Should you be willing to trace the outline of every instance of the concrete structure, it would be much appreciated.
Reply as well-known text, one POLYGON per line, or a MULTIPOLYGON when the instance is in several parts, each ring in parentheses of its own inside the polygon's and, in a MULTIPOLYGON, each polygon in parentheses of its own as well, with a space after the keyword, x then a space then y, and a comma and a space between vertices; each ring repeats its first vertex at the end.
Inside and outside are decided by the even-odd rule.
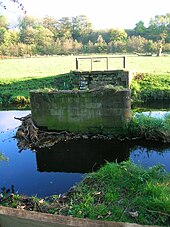
POLYGON ((126 88, 130 88, 130 84, 135 74, 134 72, 125 70, 104 70, 102 71, 75 71, 72 73, 78 77, 79 77, 80 85, 80 89, 83 89, 83 87, 91 89, 97 88, 101 86, 104 86, 110 84, 116 86, 122 86, 126 88))
POLYGON ((116 86, 122 86, 126 88, 130 88, 130 85, 132 80, 136 73, 132 71, 122 70, 112 70, 92 71, 83 71, 78 70, 74 71, 70 74, 65 75, 55 79, 55 82, 56 88, 60 90, 75 89, 75 88, 83 90, 84 89, 92 89, 109 84, 116 86))
POLYGON ((116 88, 107 86, 109 88, 102 88, 86 91, 57 91, 45 92, 31 91, 30 94, 31 105, 32 115, 33 120, 38 127, 44 127, 50 130, 65 130, 71 132, 81 133, 102 134, 110 134, 114 135, 120 132, 124 126, 126 122, 130 119, 131 114, 130 91, 129 89, 122 89, 120 90, 116 88))
POLYGON ((70 216, 66 216, 54 215, 44 213, 40 213, 32 211, 28 211, 24 210, 11 208, 0 206, 0 227, 55 227, 106 227, 139 227, 142 225, 139 225, 131 223, 113 222, 103 221, 99 221, 87 219, 74 218, 70 216))

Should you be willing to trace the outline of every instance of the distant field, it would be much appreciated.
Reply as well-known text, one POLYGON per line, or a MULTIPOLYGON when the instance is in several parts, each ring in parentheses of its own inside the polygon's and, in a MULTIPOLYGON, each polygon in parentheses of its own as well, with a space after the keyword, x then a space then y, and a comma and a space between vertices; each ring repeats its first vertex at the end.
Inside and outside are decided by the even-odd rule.
MULTIPOLYGON (((0 80, 16 79, 17 80, 22 78, 43 77, 55 76, 61 74, 70 72, 70 70, 75 70, 76 66, 75 61, 76 56, 56 56, 52 57, 40 57, 34 58, 12 59, 0 59, 0 80)), ((130 56, 126 56, 126 68, 134 70, 138 72, 144 72, 154 74, 170 74, 170 56, 162 57, 152 57, 130 56)), ((122 59, 109 59, 109 69, 122 69, 122 59)), ((101 61, 93 61, 93 69, 100 70, 106 69, 106 60, 102 59, 101 61)), ((90 60, 79 60, 79 66, 81 70, 90 70, 90 60)))

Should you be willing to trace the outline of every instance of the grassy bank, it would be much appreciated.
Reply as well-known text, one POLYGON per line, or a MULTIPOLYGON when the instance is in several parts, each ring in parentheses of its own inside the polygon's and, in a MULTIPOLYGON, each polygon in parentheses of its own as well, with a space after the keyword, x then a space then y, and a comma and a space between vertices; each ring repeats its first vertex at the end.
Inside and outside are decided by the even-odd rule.
MULTIPOLYGON (((71 70, 75 70, 75 56, 58 56, 54 57, 45 57, 21 59, 0 59, 0 104, 7 105, 11 103, 15 105, 19 104, 23 105, 29 103, 29 90, 43 88, 55 88, 54 78, 64 74, 68 74, 71 70)), ((142 100, 146 100, 150 97, 155 97, 159 93, 158 97, 170 97, 169 93, 170 87, 170 71, 169 67, 170 63, 170 57, 147 57, 127 56, 126 61, 127 69, 132 69, 138 72, 140 72, 136 78, 135 82, 132 85, 132 93, 134 101, 142 100), (148 72, 148 75, 144 74, 148 72)), ((120 59, 112 59, 113 61, 109 62, 110 69, 117 69, 122 67, 122 62, 120 62, 120 59)), ((105 59, 100 62, 94 62, 94 70, 101 69, 105 69, 106 65, 105 59)), ((80 61, 80 68, 85 70, 89 70, 90 66, 89 61, 85 60, 86 61, 80 61)))
POLYGON ((170 114, 166 114, 165 116, 161 118, 157 118, 150 116, 149 116, 142 114, 136 114, 127 125, 127 129, 126 129, 123 131, 127 134, 125 136, 126 138, 128 134, 128 137, 132 139, 136 138, 137 139, 141 138, 143 139, 159 141, 164 142, 170 142, 170 114))
POLYGON ((3 196, 0 200, 0 204, 4 206, 9 206, 14 208, 32 210, 36 211, 62 215, 71 215, 75 217, 95 219, 101 220, 116 221, 136 223, 146 225, 153 225, 168 226, 170 219, 170 175, 164 170, 162 166, 157 166, 147 169, 147 170, 137 166, 129 161, 120 163, 108 163, 96 172, 87 175, 83 181, 67 193, 62 195, 55 195, 44 200, 33 197, 34 198, 28 198, 28 197, 15 194, 10 194, 8 189, 8 194, 4 189, 3 196))
POLYGON ((165 75, 159 74, 161 75, 145 74, 141 74, 139 73, 133 80, 131 86, 131 94, 133 102, 134 103, 142 103, 154 100, 170 100, 170 73, 169 75, 165 75))

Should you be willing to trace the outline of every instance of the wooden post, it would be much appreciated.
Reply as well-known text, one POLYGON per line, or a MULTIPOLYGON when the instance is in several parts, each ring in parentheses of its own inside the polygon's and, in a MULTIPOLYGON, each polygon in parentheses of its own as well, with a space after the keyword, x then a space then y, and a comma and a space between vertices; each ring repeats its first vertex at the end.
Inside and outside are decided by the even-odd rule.
POLYGON ((123 66, 124 70, 126 66, 126 59, 124 55, 123 57, 123 66))
POLYGON ((91 56, 91 72, 93 68, 93 58, 91 56))
POLYGON ((109 67, 108 62, 108 57, 106 57, 106 65, 107 71, 109 67))
POLYGON ((76 70, 78 70, 78 58, 76 58, 76 70))

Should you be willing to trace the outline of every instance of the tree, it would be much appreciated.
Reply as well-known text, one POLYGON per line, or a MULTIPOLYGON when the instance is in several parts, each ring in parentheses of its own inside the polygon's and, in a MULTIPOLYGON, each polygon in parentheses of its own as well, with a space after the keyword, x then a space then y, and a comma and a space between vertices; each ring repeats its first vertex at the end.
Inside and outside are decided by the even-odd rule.
POLYGON ((19 24, 19 28, 20 30, 24 30, 28 28, 36 28, 41 25, 41 23, 39 19, 35 17, 26 15, 20 19, 19 24))
POLYGON ((57 28, 58 38, 59 38, 64 41, 67 39, 73 38, 72 37, 72 26, 71 19, 68 17, 61 17, 63 18, 59 19, 57 28))
POLYGON ((46 28, 48 29, 53 33, 54 37, 53 37, 55 41, 57 40, 58 36, 58 30, 59 22, 53 17, 49 16, 45 16, 42 21, 42 25, 46 28))
POLYGON ((147 41, 146 39, 140 36, 131 36, 133 37, 129 37, 127 41, 127 51, 130 52, 134 52, 141 53, 145 52, 144 48, 145 44, 147 41))
POLYGON ((95 49, 97 53, 105 53, 107 50, 107 45, 105 41, 102 36, 103 35, 99 35, 96 43, 95 44, 95 49))
POLYGON ((35 42, 35 34, 37 29, 41 26, 42 26, 40 20, 39 20, 36 18, 31 16, 27 16, 28 15, 24 16, 24 17, 20 19, 19 23, 20 35, 20 42, 24 43, 25 44, 34 44, 35 42))
POLYGON ((146 28, 143 21, 138 21, 140 22, 136 23, 134 30, 135 31, 135 35, 140 36, 141 36, 145 37, 146 33, 146 28))
POLYGON ((110 41, 125 41, 127 37, 127 34, 124 29, 111 29, 109 30, 110 36, 110 41))
POLYGON ((38 49, 41 53, 42 54, 51 54, 52 47, 53 43, 53 34, 48 28, 44 28, 43 26, 38 27, 40 28, 35 29, 35 42, 34 42, 37 47, 37 51, 38 49))
POLYGON ((90 39, 89 41, 86 46, 85 44, 83 47, 83 51, 86 53, 94 53, 95 52, 94 49, 94 45, 92 41, 90 39))
POLYGON ((7 29, 3 27, 0 27, 0 45, 4 43, 5 43, 6 39, 7 29))
POLYGON ((0 16, 0 27, 6 28, 7 30, 8 26, 8 22, 5 16, 1 15, 0 16))
POLYGON ((164 46, 166 42, 170 41, 170 13, 165 14, 167 15, 156 15, 154 19, 152 18, 151 17, 150 23, 148 29, 149 35, 150 33, 150 38, 157 42, 157 55, 160 56, 161 56, 163 47, 164 46))
POLYGON ((152 41, 154 40, 147 40, 144 45, 144 49, 146 53, 150 53, 153 54, 155 52, 156 48, 156 43, 152 41))
POLYGON ((150 39, 151 37, 154 41, 158 41, 162 39, 162 34, 168 33, 167 34, 166 37, 163 35, 164 36, 165 42, 169 40, 170 42, 170 32, 169 34, 170 28, 170 13, 165 14, 167 15, 156 15, 154 19, 152 17, 149 23, 148 32, 150 35, 150 39))
POLYGON ((86 35, 88 35, 92 30, 92 25, 91 23, 85 15, 78 15, 80 16, 73 17, 72 20, 72 35, 73 39, 79 40, 80 37, 86 35))
POLYGON ((108 44, 108 52, 111 53, 126 53, 126 42, 119 40, 121 41, 114 41, 116 42, 110 41, 108 44))

